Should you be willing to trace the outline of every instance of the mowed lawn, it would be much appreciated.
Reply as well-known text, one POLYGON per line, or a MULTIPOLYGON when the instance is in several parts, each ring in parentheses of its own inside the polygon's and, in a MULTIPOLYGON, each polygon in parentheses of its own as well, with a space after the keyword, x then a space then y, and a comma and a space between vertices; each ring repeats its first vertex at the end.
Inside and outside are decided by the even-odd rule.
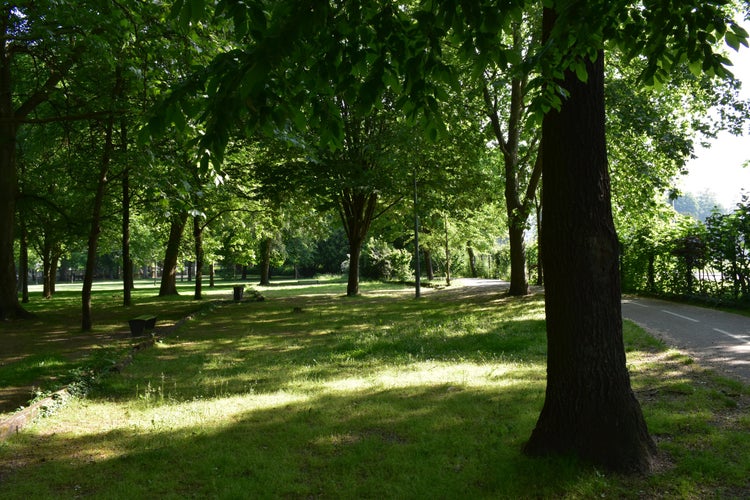
POLYGON ((88 393, 0 444, 0 498, 434 498, 747 497, 750 493, 750 421, 747 386, 702 369, 688 357, 669 349, 633 325, 626 323, 626 340, 633 385, 660 450, 653 476, 623 478, 565 457, 530 459, 520 452, 532 430, 544 400, 546 348, 543 297, 508 298, 498 289, 458 287, 427 293, 416 301, 412 290, 396 285, 364 284, 362 297, 345 298, 343 284, 311 284, 263 288, 264 302, 224 303, 194 318, 137 355, 122 373, 110 373, 87 381, 88 393))

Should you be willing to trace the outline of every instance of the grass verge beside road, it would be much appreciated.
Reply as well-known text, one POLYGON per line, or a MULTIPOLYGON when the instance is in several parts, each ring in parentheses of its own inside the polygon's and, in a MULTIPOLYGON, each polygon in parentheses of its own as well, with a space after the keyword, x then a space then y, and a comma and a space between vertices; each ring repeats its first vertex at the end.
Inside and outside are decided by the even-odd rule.
POLYGON ((628 357, 635 390, 660 450, 656 473, 647 478, 628 478, 604 473, 570 458, 530 459, 519 452, 535 423, 544 398, 546 346, 542 297, 515 299, 490 291, 443 290, 414 301, 411 289, 365 284, 362 297, 347 298, 324 285, 291 288, 278 285, 265 290, 266 302, 227 304, 182 326, 153 348, 139 354, 125 372, 101 378, 86 399, 78 400, 0 445, 0 489, 7 498, 87 496, 113 498, 154 497, 330 497, 349 498, 660 497, 749 496, 750 447, 747 387, 703 370, 686 357, 667 348, 631 324, 626 323, 628 357))

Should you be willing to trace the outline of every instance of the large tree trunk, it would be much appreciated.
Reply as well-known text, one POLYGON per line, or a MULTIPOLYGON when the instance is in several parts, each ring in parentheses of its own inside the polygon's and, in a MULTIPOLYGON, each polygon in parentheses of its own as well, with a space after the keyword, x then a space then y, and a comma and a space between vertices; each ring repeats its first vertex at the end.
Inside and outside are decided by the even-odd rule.
POLYGON ((12 95, 10 87, 9 62, 2 60, 0 64, 0 180, 0 237, 0 320, 28 317, 28 313, 23 309, 18 300, 14 254, 14 243, 15 205, 17 190, 17 176, 15 159, 16 155, 16 126, 13 120, 12 95))
POLYGON ((270 265, 272 244, 272 240, 270 237, 266 237, 261 241, 260 248, 261 257, 260 268, 260 286, 266 286, 270 285, 270 265))
MULTIPOLYGON (((570 71, 565 72, 565 81, 560 83, 570 94, 559 112, 551 111, 544 117, 542 147, 544 156, 545 218, 542 233, 546 287, 547 361, 547 386, 544 406, 525 450, 531 455, 573 454, 609 469, 627 472, 648 472, 655 445, 648 433, 640 406, 631 389, 623 344, 618 263, 618 243, 612 219, 606 147, 603 83, 604 76, 603 55, 601 50, 595 63, 587 61, 588 81, 584 84, 570 71)), ((554 11, 544 9, 545 32, 549 34, 554 18, 554 11)))
POLYGON ((176 272, 180 246, 183 233, 188 217, 188 212, 181 212, 172 218, 170 228, 170 234, 166 249, 160 287, 159 296, 178 295, 176 284, 176 272))
POLYGON ((199 216, 193 216, 193 233, 195 245, 196 264, 195 273, 195 287, 194 300, 202 300, 202 271, 204 263, 204 253, 202 239, 202 229, 199 216))
POLYGON ((349 267, 347 289, 347 296, 351 297, 359 294, 359 263, 362 245, 365 240, 371 224, 375 217, 375 211, 379 196, 375 193, 365 193, 354 190, 345 190, 341 196, 339 209, 341 219, 345 229, 349 245, 350 262, 349 267))

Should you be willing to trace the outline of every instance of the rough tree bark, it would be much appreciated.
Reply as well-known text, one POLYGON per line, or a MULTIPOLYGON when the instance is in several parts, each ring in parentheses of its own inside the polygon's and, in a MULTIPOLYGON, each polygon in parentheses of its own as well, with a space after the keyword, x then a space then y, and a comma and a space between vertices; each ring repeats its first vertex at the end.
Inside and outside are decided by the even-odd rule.
MULTIPOLYGON (((655 445, 648 433, 639 403, 632 392, 623 343, 618 262, 618 242, 612 219, 606 145, 603 83, 604 75, 603 51, 594 62, 587 61, 588 79, 584 84, 569 70, 563 82, 558 82, 570 93, 559 112, 552 110, 544 117, 542 147, 544 156, 545 216, 542 232, 546 289, 545 297, 548 353, 547 364, 547 386, 544 405, 535 428, 524 450, 531 455, 572 454, 612 470, 627 472, 644 472, 649 470, 655 445)), ((549 34, 555 19, 554 10, 544 9, 544 29, 549 34)))
POLYGON ((188 219, 188 213, 183 211, 173 217, 171 221, 169 238, 166 249, 160 287, 159 296, 179 295, 176 285, 176 273, 179 254, 179 250, 183 232, 188 219))

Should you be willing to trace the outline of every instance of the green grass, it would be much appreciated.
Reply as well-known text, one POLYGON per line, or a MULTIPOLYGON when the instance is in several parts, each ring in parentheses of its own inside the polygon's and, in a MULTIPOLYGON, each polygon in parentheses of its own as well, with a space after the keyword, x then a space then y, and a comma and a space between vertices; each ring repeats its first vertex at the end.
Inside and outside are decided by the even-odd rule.
POLYGON ((750 419, 747 415, 748 387, 706 371, 626 321, 625 333, 633 385, 660 450, 659 466, 653 476, 633 478, 607 474, 569 458, 531 459, 520 452, 535 423, 544 399, 546 347, 542 297, 511 299, 496 294, 463 297, 451 290, 427 293, 422 300, 413 300, 411 290, 392 285, 363 284, 364 296, 346 299, 340 282, 275 285, 262 290, 267 301, 224 305, 189 322, 151 348, 140 353, 124 372, 100 377, 86 399, 78 399, 0 445, 0 489, 4 498, 94 497, 99 498, 245 498, 312 497, 335 498, 541 498, 747 496, 750 465, 750 419))
POLYGON ((42 300, 40 287, 32 287, 30 302, 23 307, 37 316, 29 321, 0 323, 0 388, 23 387, 25 393, 13 394, 12 405, 0 404, 0 417, 37 394, 49 393, 80 378, 82 372, 101 370, 114 364, 136 342, 129 333, 128 319, 143 314, 158 315, 158 327, 168 327, 187 315, 197 312, 209 305, 211 296, 231 295, 231 285, 224 284, 208 292, 206 301, 198 302, 191 300, 192 284, 182 284, 180 297, 157 297, 158 290, 151 281, 140 281, 132 297, 133 305, 126 308, 122 306, 121 284, 112 282, 96 283, 93 295, 92 305, 94 328, 92 332, 81 333, 80 299, 80 284, 59 284, 53 299, 42 300))

